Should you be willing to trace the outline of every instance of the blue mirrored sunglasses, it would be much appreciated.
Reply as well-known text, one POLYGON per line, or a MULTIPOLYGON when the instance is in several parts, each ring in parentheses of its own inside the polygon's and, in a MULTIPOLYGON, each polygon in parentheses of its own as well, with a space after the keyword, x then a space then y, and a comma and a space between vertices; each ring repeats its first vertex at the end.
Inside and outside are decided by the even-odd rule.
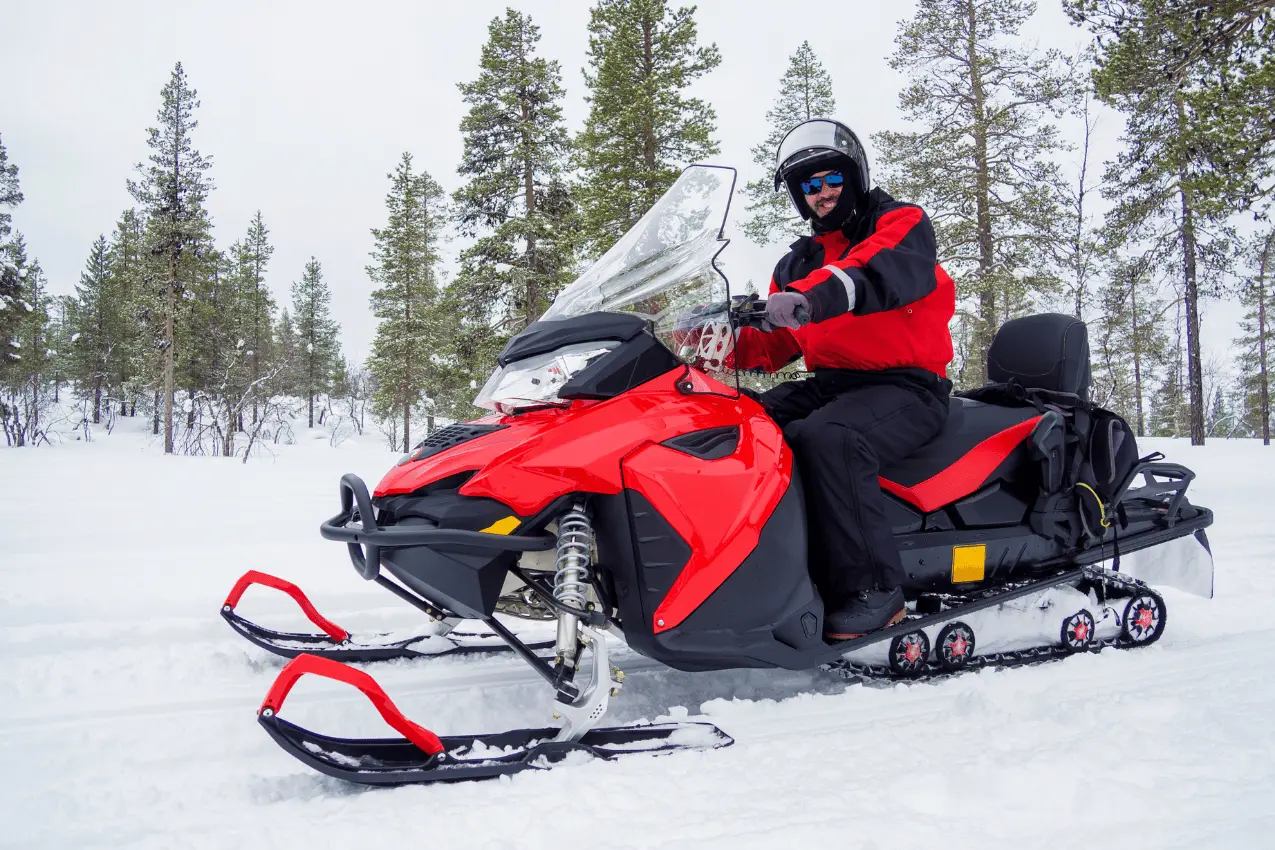
POLYGON ((844 176, 839 172, 832 172, 822 176, 813 177, 800 183, 803 194, 810 195, 820 192, 825 184, 830 187, 840 187, 844 182, 844 176))

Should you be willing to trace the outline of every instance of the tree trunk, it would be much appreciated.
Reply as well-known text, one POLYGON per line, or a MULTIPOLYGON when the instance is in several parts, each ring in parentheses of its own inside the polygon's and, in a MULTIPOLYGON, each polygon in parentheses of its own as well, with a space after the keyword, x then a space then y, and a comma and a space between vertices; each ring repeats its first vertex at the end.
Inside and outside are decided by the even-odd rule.
POLYGON ((1131 274, 1130 287, 1130 293, 1132 324, 1131 342, 1134 370, 1134 387, 1136 418, 1136 436, 1145 437, 1145 424, 1141 364, 1141 342, 1139 336, 1138 314, 1136 297, 1137 281, 1139 273, 1136 267, 1131 274))
POLYGON ((1181 236, 1184 264, 1184 304, 1186 312, 1187 368, 1188 374, 1190 432, 1192 445, 1205 445, 1204 407, 1201 356, 1199 337, 1198 288, 1196 254, 1197 247, 1194 226, 1193 207, 1189 193, 1183 185, 1180 191, 1182 214, 1181 236))
POLYGON ((94 408, 92 420, 93 424, 99 424, 101 411, 102 383, 102 377, 99 375, 95 377, 94 388, 94 408))
POLYGON ((973 132, 976 185, 975 190, 976 216, 979 250, 978 282, 979 304, 979 324, 973 342, 977 368, 976 381, 981 381, 986 372, 987 354, 998 326, 998 314, 995 284, 991 280, 995 262, 995 249, 990 206, 991 195, 986 116, 986 96, 979 67, 976 6, 974 0, 965 0, 968 17, 967 50, 966 59, 971 70, 970 79, 974 121, 973 132))
POLYGON ((1270 445, 1270 410, 1266 342, 1267 327, 1266 312, 1265 278, 1272 249, 1275 245, 1275 230, 1273 230, 1266 240, 1260 259, 1258 281, 1258 318, 1260 410, 1263 444, 1270 445))
POLYGON ((521 115, 524 144, 523 183, 528 228, 526 257, 527 273, 524 295, 524 328, 529 326, 538 318, 537 299, 537 287, 536 238, 531 226, 536 209, 534 189, 534 170, 530 147, 530 107, 525 91, 521 100, 521 115))
POLYGON ((402 403, 403 409, 403 453, 406 454, 411 451, 410 434, 410 406, 409 394, 405 393, 402 403))
POLYGON ((164 394, 164 452, 171 455, 174 451, 173 428, 174 362, 176 294, 176 273, 177 259, 170 249, 168 286, 166 294, 167 312, 165 319, 165 333, 166 345, 164 356, 163 390, 164 394))
POLYGON ((153 391, 153 435, 159 435, 160 431, 161 417, 161 390, 157 389, 153 391))
MULTIPOLYGON (((649 104, 645 114, 647 119, 643 134, 643 161, 646 172, 645 185, 648 189, 652 188, 656 164, 657 142, 654 129, 653 104, 649 104)), ((654 71, 653 48, 653 37, 654 21, 647 19, 642 22, 643 30, 643 69, 642 78, 644 82, 650 78, 654 71)))

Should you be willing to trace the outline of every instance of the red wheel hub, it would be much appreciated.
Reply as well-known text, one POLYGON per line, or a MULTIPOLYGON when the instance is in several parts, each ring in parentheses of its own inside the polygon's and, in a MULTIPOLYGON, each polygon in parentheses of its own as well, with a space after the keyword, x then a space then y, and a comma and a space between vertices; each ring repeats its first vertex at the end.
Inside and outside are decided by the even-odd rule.
POLYGON ((949 642, 948 646, 950 655, 954 657, 961 657, 965 656, 968 650, 968 642, 962 636, 958 634, 949 642))
POLYGON ((1073 629, 1073 633, 1076 640, 1081 641, 1087 640, 1089 633, 1089 628, 1088 623, 1082 619, 1077 621, 1073 629))
POLYGON ((915 663, 919 661, 921 656, 921 648, 919 642, 911 641, 905 645, 905 660, 909 663, 915 663))
POLYGON ((1149 607, 1143 606, 1139 608, 1137 617, 1134 622, 1135 626, 1141 629, 1149 629, 1153 628, 1154 622, 1154 611, 1149 607))

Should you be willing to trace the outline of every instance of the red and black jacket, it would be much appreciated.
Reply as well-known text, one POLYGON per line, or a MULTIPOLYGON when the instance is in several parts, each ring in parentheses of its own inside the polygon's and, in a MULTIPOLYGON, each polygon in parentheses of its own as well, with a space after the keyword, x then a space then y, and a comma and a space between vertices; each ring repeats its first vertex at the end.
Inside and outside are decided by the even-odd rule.
POLYGON ((798 239, 775 267, 769 293, 786 290, 804 293, 810 301, 813 322, 795 331, 781 328, 768 333, 752 328, 741 329, 734 357, 739 368, 775 371, 802 355, 808 369, 840 369, 870 371, 917 367, 944 378, 954 353, 949 326, 955 310, 955 283, 937 262, 934 229, 921 207, 897 202, 881 189, 873 189, 869 197, 868 208, 844 229, 798 239))

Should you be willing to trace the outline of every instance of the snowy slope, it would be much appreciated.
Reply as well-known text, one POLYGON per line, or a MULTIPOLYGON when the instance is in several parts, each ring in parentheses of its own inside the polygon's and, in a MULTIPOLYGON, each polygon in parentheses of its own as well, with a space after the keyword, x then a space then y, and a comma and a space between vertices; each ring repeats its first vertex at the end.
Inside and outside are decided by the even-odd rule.
MULTIPOLYGON (((348 628, 398 630, 419 622, 410 608, 354 574, 341 548, 318 538, 317 522, 335 512, 338 476, 351 470, 374 482, 395 458, 370 437, 362 444, 308 440, 246 465, 220 459, 164 458, 148 438, 120 431, 91 443, 0 453, 0 848, 180 847, 571 848, 863 847, 874 848, 1275 847, 1275 662, 1272 655, 1275 450, 1240 441, 1193 449, 1177 442, 1152 445, 1200 473, 1191 495, 1216 510, 1217 598, 1210 602, 1168 591, 1169 629, 1161 644, 1135 653, 1110 651, 1033 668, 966 675, 937 684, 849 688, 823 674, 759 671, 691 675, 657 670, 630 655, 617 662, 633 672, 612 713, 617 721, 685 714, 710 718, 738 741, 727 750, 579 765, 492 782, 368 791, 315 774, 280 750, 255 723, 255 710, 282 663, 242 641, 216 615, 230 584, 251 566, 301 583, 323 612, 348 628)), ((514 659, 489 657, 382 664, 368 668, 408 715, 444 735, 543 723, 547 694, 514 659), (515 685, 478 689, 492 671, 506 671, 515 685)), ((284 716, 333 734, 388 734, 372 708, 344 686, 306 679, 292 692, 284 716)), ((239 612, 276 627, 305 625, 286 597, 257 588, 246 595, 239 612)))

